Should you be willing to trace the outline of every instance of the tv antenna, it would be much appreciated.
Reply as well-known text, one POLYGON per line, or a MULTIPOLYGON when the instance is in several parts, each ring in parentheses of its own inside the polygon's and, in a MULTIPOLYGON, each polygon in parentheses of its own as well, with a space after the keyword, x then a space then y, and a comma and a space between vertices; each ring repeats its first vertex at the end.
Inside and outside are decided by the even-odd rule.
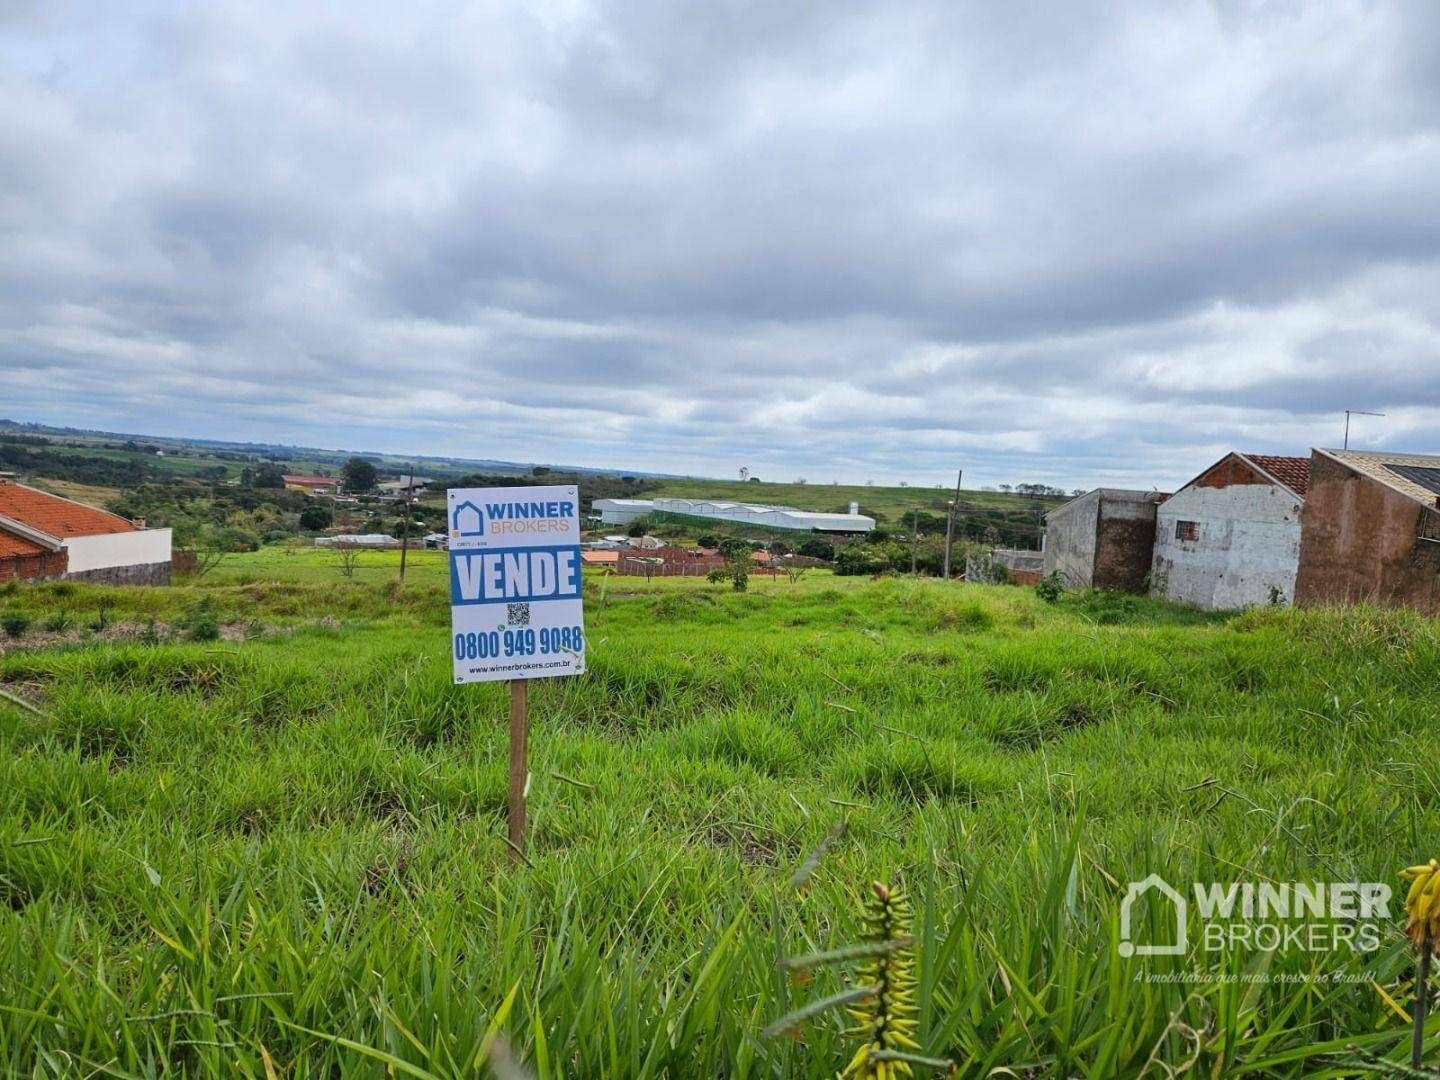
POLYGON ((1343 448, 1348 450, 1348 438, 1350 423, 1350 419, 1352 415, 1360 415, 1382 417, 1387 414, 1376 412, 1372 412, 1360 410, 1345 409, 1345 421, 1344 444, 1343 448))

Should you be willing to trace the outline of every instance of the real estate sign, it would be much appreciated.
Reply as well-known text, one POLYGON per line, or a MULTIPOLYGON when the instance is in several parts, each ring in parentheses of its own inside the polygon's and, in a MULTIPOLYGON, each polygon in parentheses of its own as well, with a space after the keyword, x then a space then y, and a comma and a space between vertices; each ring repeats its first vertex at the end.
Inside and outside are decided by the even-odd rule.
POLYGON ((583 629, 578 491, 574 486, 554 486, 454 489, 448 491, 448 512, 453 668, 456 682, 519 680, 578 674, 584 671, 585 642, 583 629))

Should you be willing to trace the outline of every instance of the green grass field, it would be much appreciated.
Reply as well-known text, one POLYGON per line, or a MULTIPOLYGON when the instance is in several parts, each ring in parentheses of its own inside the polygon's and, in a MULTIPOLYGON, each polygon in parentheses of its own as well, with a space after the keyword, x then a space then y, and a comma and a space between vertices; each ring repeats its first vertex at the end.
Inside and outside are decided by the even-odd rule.
POLYGON ((1435 744, 1440 640, 1435 624, 1400 612, 1268 610, 1222 619, 1141 600, 1070 596, 1050 607, 1026 589, 816 576, 735 593, 699 582, 587 581, 588 674, 532 684, 531 865, 512 865, 505 842, 505 689, 451 684, 443 570, 421 558, 406 589, 367 573, 351 582, 313 556, 268 554, 175 589, 115 590, 58 585, 0 591, 0 610, 78 628, 62 648, 9 648, 0 661, 0 687, 42 711, 0 704, 0 1068, 15 1075, 538 1076, 835 1076, 852 1052, 834 1011, 770 1037, 770 1021, 843 987, 841 970, 825 969, 807 986, 776 969, 777 958, 856 941, 859 897, 874 878, 907 885, 917 904, 919 1040, 926 1054, 954 1060, 963 1076, 1353 1076, 1353 1046, 1398 1060, 1407 1054, 1411 970, 1397 918, 1387 919, 1374 954, 1232 951, 1122 960, 1116 949, 1123 884, 1157 870, 1171 880, 1383 880, 1440 850, 1435 744), (791 876, 842 820, 849 825, 798 892, 791 876), (206 641, 208 619, 244 632, 206 641), (116 625, 145 631, 113 641, 116 625))

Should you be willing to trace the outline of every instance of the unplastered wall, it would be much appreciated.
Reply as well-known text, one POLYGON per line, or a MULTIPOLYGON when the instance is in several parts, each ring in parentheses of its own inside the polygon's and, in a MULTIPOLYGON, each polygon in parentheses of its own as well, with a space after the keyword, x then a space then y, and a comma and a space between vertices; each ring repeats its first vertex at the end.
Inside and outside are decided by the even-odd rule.
POLYGON ((1100 503, 1099 491, 1093 491, 1065 505, 1062 512, 1053 510, 1047 518, 1044 551, 1044 570, 1045 574, 1058 573, 1065 584, 1071 587, 1089 587, 1092 583, 1096 552, 1097 522, 1100 503))
POLYGON ((1300 569, 1296 586, 1296 599, 1299 604, 1371 602, 1408 605, 1429 613, 1440 613, 1440 543, 1422 537, 1423 515, 1433 512, 1423 504, 1317 451, 1312 458, 1309 490, 1304 511, 1300 569))
POLYGON ((1187 487, 1161 505, 1157 512, 1155 547, 1151 573, 1151 591, 1172 601, 1211 610, 1231 610, 1276 602, 1288 604, 1293 600, 1301 536, 1301 504, 1294 495, 1275 484, 1244 483, 1223 487, 1187 487), (1195 541, 1176 539, 1176 522, 1195 521, 1198 535, 1195 541))
POLYGON ((94 536, 72 537, 62 541, 68 553, 68 572, 73 574, 116 567, 169 563, 171 559, 171 529, 153 529, 94 536))

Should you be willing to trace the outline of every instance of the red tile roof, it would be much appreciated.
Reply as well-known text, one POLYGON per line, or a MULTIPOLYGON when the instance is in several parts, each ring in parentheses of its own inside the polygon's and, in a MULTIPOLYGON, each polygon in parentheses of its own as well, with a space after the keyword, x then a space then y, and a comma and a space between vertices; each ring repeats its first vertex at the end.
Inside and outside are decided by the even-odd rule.
POLYGON ((45 553, 46 549, 36 544, 0 530, 0 558, 9 558, 17 556, 31 556, 45 553))
POLYGON ((98 535, 135 531, 135 526, 125 519, 110 513, 9 481, 0 481, 0 515, 57 538, 98 535))
POLYGON ((585 550, 581 552, 582 564, 600 565, 605 564, 618 564, 620 557, 620 552, 616 550, 585 550))
POLYGON ((1255 454, 1245 454, 1244 456, 1274 477, 1301 497, 1307 493, 1310 458, 1306 457, 1280 456, 1255 454))

